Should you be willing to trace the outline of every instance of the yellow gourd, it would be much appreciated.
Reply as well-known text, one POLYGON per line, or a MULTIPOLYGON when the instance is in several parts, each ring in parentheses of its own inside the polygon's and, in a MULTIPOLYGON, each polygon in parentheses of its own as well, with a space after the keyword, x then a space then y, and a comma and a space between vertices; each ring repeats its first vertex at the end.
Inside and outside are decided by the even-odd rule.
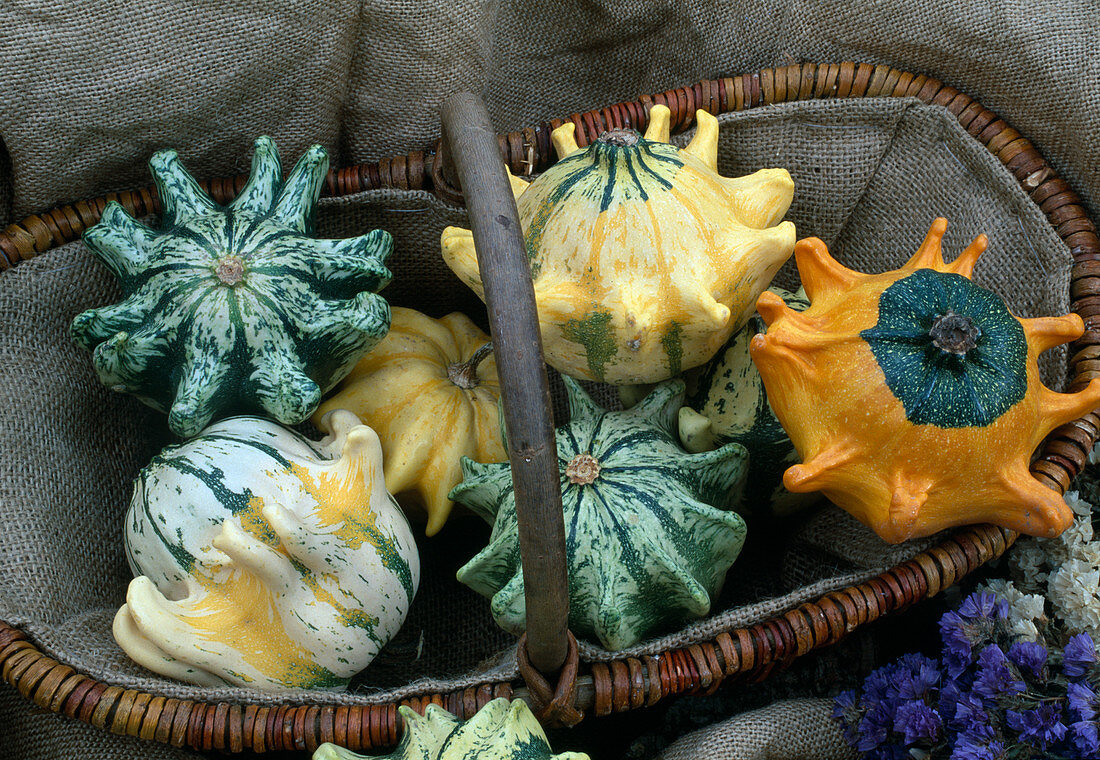
MULTIPOLYGON (((704 110, 697 111, 697 134, 683 150, 669 144, 669 110, 655 105, 645 137, 627 128, 604 133, 585 149, 578 148, 570 122, 554 131, 552 138, 560 160, 532 183, 512 177, 532 275, 547 363, 568 375, 620 385, 659 382, 707 361, 753 313, 755 299, 794 250, 795 230, 790 222, 780 223, 793 197, 793 183, 786 169, 765 169, 746 177, 724 178, 717 173, 718 120, 704 110)), ((460 278, 484 299, 471 231, 448 226, 441 239, 444 260, 460 278)))
POLYGON ((1055 536, 1072 524, 1073 514, 1061 495, 1038 482, 1029 472, 1030 457, 1050 431, 1100 406, 1100 379, 1075 394, 1056 393, 1042 385, 1036 361, 1042 351, 1080 337, 1084 325, 1077 315, 1031 319, 1014 318, 1000 297, 971 283, 970 275, 987 242, 981 235, 952 264, 945 264, 940 247, 947 220, 937 218, 916 255, 902 269, 874 275, 850 271, 831 257, 824 243, 815 238, 799 241, 794 254, 811 307, 800 313, 786 306, 776 294, 763 292, 756 306, 769 329, 754 337, 749 348, 765 384, 771 406, 791 438, 803 462, 785 471, 783 485, 792 492, 820 491, 892 544, 954 526, 988 522, 1036 536, 1055 536))
POLYGON ((390 331, 377 347, 357 364, 332 397, 322 403, 314 417, 315 421, 334 408, 349 409, 376 431, 382 443, 386 487, 405 506, 427 511, 426 535, 435 535, 446 521, 454 504, 446 494, 462 480, 461 459, 464 455, 482 464, 507 460, 499 428, 498 415, 499 384, 488 336, 463 314, 457 312, 436 320, 412 309, 393 307, 390 331))

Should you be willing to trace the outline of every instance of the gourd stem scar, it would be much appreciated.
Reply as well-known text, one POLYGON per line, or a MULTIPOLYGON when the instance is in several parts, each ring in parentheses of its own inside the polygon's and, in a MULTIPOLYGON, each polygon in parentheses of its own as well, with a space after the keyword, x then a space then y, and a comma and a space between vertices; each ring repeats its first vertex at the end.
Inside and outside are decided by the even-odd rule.
POLYGON ((933 344, 943 352, 962 356, 977 346, 977 339, 981 336, 981 330, 976 326, 971 318, 967 316, 949 311, 942 315, 937 316, 929 332, 933 344))
POLYGON ((601 133, 597 139, 598 142, 613 145, 619 147, 626 147, 635 145, 639 142, 640 136, 638 132, 632 129, 624 128, 617 128, 601 133))
POLYGON ((240 257, 233 255, 227 255, 218 260, 215 270, 216 275, 221 282, 232 287, 240 283, 244 278, 244 262, 240 257))
POLYGON ((478 365, 493 352, 493 345, 490 341, 478 348, 467 362, 450 363, 447 368, 448 379, 456 386, 468 390, 476 388, 480 382, 477 373, 478 365))
POLYGON ((598 477, 600 473, 600 464, 590 453, 580 453, 573 457, 566 467, 565 473, 571 484, 586 485, 593 483, 598 477))

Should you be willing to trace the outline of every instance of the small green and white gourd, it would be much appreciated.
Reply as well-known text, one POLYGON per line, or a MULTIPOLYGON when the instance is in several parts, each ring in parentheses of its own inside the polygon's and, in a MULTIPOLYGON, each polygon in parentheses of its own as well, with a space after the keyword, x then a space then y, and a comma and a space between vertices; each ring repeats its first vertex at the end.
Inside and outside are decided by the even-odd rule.
POLYGON ((443 708, 429 704, 422 717, 407 706, 398 707, 398 711, 404 722, 404 733, 398 747, 388 755, 364 756, 330 743, 323 744, 314 752, 312 760, 590 760, 588 754, 572 752, 553 754, 545 733, 524 701, 499 698, 489 702, 467 721, 461 721, 443 708))
MULTIPOLYGON (((782 486, 782 477, 785 470, 799 461, 792 442, 772 410, 767 398, 763 382, 750 356, 749 345, 754 336, 767 330, 762 318, 755 312, 745 327, 733 336, 692 382, 693 387, 679 413, 679 431, 681 443, 690 452, 708 451, 731 442, 742 444, 749 452, 748 474, 746 478, 743 502, 746 514, 768 509, 779 515, 789 514, 821 498, 817 494, 793 494, 782 486)), ((809 302, 802 288, 793 293, 774 286, 768 290, 781 297, 790 308, 800 312, 808 308, 809 302)))
MULTIPOLYGON (((684 397, 684 382, 675 379, 660 384, 633 409, 611 413, 598 406, 573 379, 563 375, 571 410, 571 422, 555 431, 565 520, 570 605, 569 628, 577 634, 600 641, 608 650, 624 649, 652 634, 706 615, 745 539, 746 527, 740 515, 726 509, 737 501, 748 459, 744 447, 732 443, 710 452, 689 454, 680 447, 675 430, 676 415, 684 397)), ((489 545, 458 571, 458 579, 491 600, 491 610, 498 624, 514 634, 525 629, 524 584, 520 559, 515 501, 509 464, 478 464, 463 458, 463 481, 450 495, 494 525, 489 545)))
POLYGON ((374 432, 350 412, 336 409, 318 423, 327 437, 316 443, 271 422, 256 417, 236 417, 218 423, 184 444, 165 448, 138 476, 125 524, 125 551, 136 576, 114 621, 114 638, 132 659, 154 672, 201 685, 239 685, 265 690, 296 688, 339 689, 365 667, 402 625, 419 582, 419 558, 408 521, 385 489, 380 442, 374 432))
POLYGON ((161 232, 136 221, 117 202, 108 203, 99 222, 84 233, 84 244, 117 275, 125 301, 80 313, 70 326, 74 341, 93 352, 93 365, 101 381, 112 389, 133 394, 148 405, 168 413, 171 431, 186 438, 197 434, 215 417, 231 413, 264 413, 289 426, 306 420, 317 406, 323 393, 334 386, 387 333, 390 317, 387 302, 375 293, 392 278, 383 263, 393 247, 389 234, 380 230, 342 241, 311 238, 315 205, 327 172, 328 156, 320 145, 307 150, 284 182, 277 149, 267 136, 256 140, 250 177, 238 197, 225 208, 214 202, 182 166, 174 150, 157 152, 149 163, 163 207, 161 232))

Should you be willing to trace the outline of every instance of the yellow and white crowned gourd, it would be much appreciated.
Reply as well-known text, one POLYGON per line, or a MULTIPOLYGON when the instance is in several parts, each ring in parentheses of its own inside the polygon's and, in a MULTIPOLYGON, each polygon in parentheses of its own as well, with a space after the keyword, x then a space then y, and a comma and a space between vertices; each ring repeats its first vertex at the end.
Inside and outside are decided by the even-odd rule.
POLYGON ((447 493, 462 480, 461 458, 465 456, 482 463, 507 461, 498 416, 500 389, 489 337, 466 316, 456 312, 435 320, 413 309, 393 307, 390 331, 378 345, 356 365, 331 398, 323 402, 314 416, 316 422, 333 409, 343 408, 351 411, 377 432, 382 445, 387 489, 414 515, 422 509, 428 516, 426 535, 433 536, 443 527, 454 505, 447 493))
MULTIPOLYGON (((746 177, 724 178, 717 171, 718 120, 706 111, 697 111, 697 134, 683 150, 669 144, 669 109, 654 105, 645 137, 630 128, 606 131, 584 149, 577 146, 571 121, 553 131, 552 139, 560 160, 531 183, 512 177, 532 277, 547 362, 566 375, 619 385, 658 382, 707 361, 753 313, 755 300, 792 253, 795 242, 794 224, 780 221, 791 203, 794 183, 785 169, 764 169, 746 177)), ((441 238, 443 258, 459 278, 485 298, 471 231, 448 226, 441 238)))
POLYGON ((403 623, 419 581, 419 558, 408 522, 384 487, 381 450, 376 434, 351 413, 341 409, 320 420, 325 439, 315 443, 268 420, 241 416, 217 423, 184 444, 166 448, 139 474, 125 525, 126 552, 135 576, 114 622, 114 638, 132 659, 154 672, 200 685, 235 685, 267 690, 294 688, 339 689, 368 664, 403 623))

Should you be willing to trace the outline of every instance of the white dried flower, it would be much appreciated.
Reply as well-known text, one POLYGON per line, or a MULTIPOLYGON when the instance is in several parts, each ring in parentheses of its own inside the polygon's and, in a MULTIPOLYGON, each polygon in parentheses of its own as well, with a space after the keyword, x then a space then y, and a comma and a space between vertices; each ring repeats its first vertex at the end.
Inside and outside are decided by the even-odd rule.
POLYGON ((1087 563, 1094 566, 1100 566, 1100 541, 1091 541, 1079 546, 1075 549, 1073 558, 1087 563))
POLYGON ((1073 544, 1067 542, 1072 541, 1072 536, 1063 541, 1062 535, 1052 539, 1034 539, 1044 557, 1045 563, 1048 569, 1052 571, 1055 570, 1063 563, 1071 557, 1073 544))
POLYGON ((1063 620, 1070 631, 1074 633, 1095 631, 1100 628, 1100 567, 1075 559, 1069 559, 1050 575, 1047 595, 1057 616, 1063 620))
POLYGON ((1039 634, 1036 622, 1045 619, 1045 598, 1037 594, 1024 594, 1010 581, 1003 579, 989 579, 978 590, 986 590, 1009 603, 1009 624, 1012 631, 1018 637, 1030 640, 1039 640, 1039 634))
POLYGON ((1011 631, 1013 635, 1022 640, 1036 641, 1040 641, 1040 634, 1035 622, 1028 620, 1018 619, 1011 620, 1011 631))
POLYGON ((1021 539, 1016 544, 1009 557, 1009 567, 1017 588, 1023 593, 1042 593, 1048 576, 1047 570, 1049 566, 1048 557, 1039 541, 1032 539, 1021 539))
POLYGON ((1052 544, 1056 542, 1061 547, 1066 559, 1075 558, 1091 543, 1093 536, 1093 531, 1091 520, 1079 519, 1058 537, 1047 542, 1052 544))
POLYGON ((993 578, 987 580, 978 586, 977 591, 988 591, 1000 598, 1004 599, 1010 603, 1013 598, 1019 594, 1019 592, 1011 581, 1000 578, 993 578))
POLYGON ((1011 603, 1013 609, 1017 610, 1020 616, 1025 619, 1036 621, 1045 617, 1045 599, 1042 595, 1036 594, 1026 594, 1020 593, 1019 597, 1011 603))
MULTIPOLYGON (((1051 539, 1021 538, 1008 554, 1008 565, 1013 581, 991 581, 987 584, 991 591, 1008 601, 1011 609, 1011 628, 1019 635, 1031 638, 1043 613, 1044 601, 1049 601, 1053 616, 1061 620, 1071 633, 1088 632, 1100 644, 1100 542, 1094 531, 1092 522, 1093 506, 1076 490, 1065 494, 1066 501, 1075 514, 1075 522, 1061 536, 1051 539)), ((1090 462, 1100 465, 1100 445, 1090 455, 1090 462)))
POLYGON ((1081 497, 1079 491, 1067 491, 1064 496, 1066 503, 1072 510, 1077 517, 1089 517, 1091 522, 1092 505, 1081 497))

